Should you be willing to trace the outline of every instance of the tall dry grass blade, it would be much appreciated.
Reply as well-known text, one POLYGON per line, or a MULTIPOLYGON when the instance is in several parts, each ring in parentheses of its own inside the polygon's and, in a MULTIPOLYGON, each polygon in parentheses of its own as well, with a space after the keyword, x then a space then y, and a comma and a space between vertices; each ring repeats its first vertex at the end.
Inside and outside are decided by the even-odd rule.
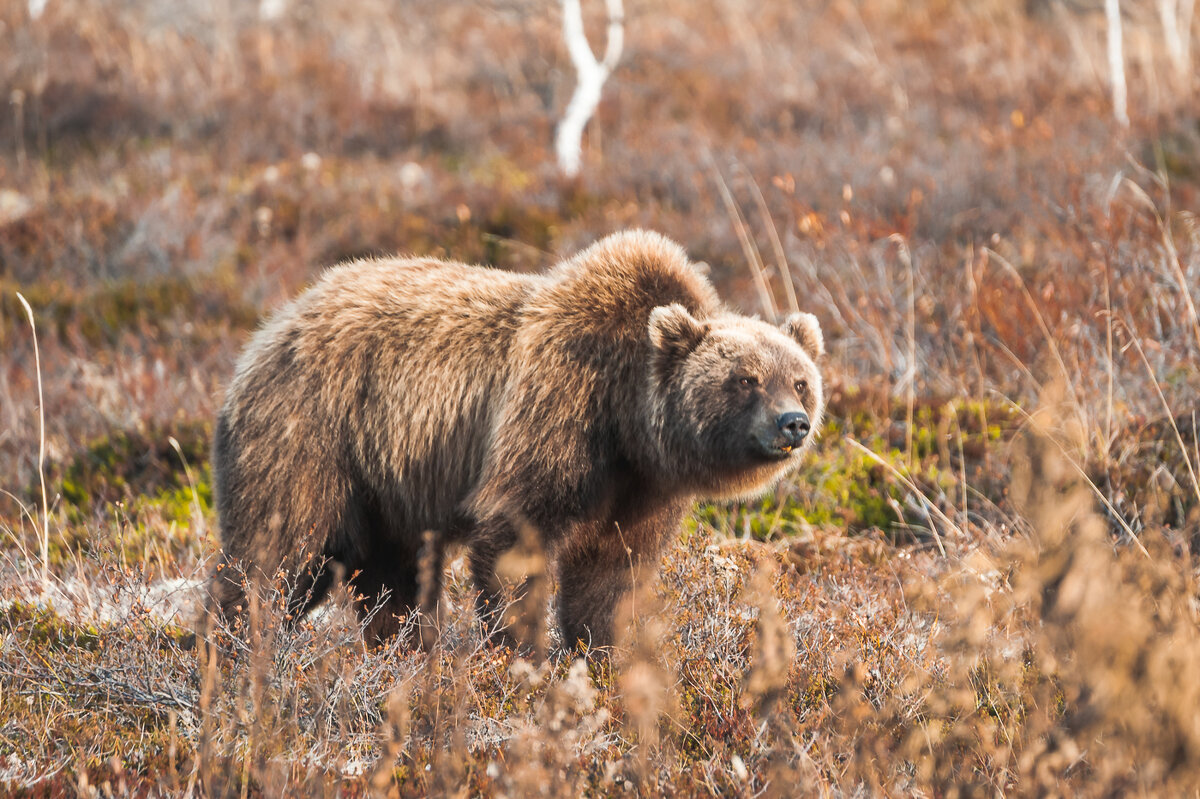
POLYGON ((1114 381, 1113 332, 1109 264, 1106 258, 1104 277, 1105 314, 1106 326, 1106 375, 1107 379, 1106 396, 1105 437, 1103 450, 1106 461, 1113 438, 1113 401, 1114 381))
POLYGON ((411 703, 414 687, 411 681, 400 681, 389 693, 386 703, 385 715, 381 722, 381 732, 380 736, 383 741, 383 753, 378 759, 369 779, 369 796, 374 797, 389 797, 389 788, 393 787, 393 770, 402 752, 409 733, 411 718, 411 703))
POLYGON ((1194 467, 1178 426, 1175 420, 1175 416, 1163 392, 1160 384, 1146 355, 1134 328, 1127 320, 1121 323, 1127 331, 1130 339, 1137 351, 1163 408, 1180 449, 1181 455, 1187 468, 1197 500, 1200 501, 1200 480, 1197 476, 1197 467, 1194 467))
POLYGON ((1071 376, 1062 353, 1025 281, 1012 263, 990 248, 985 248, 984 252, 990 257, 994 257, 1016 280, 1027 305, 1034 314, 1040 330, 1052 353, 1071 398, 1071 402, 1078 417, 1087 429, 1087 414, 1071 376))
POLYGON ((755 645, 751 653, 751 667, 743 679, 742 706, 762 717, 768 718, 774 715, 778 705, 786 699, 789 670, 796 654, 796 647, 774 588, 774 579, 778 571, 773 562, 757 565, 744 589, 742 600, 757 609, 755 645))
POLYGON ((174 436, 168 436, 168 442, 178 455, 182 463, 192 496, 192 504, 196 522, 199 527, 199 538, 204 539, 207 533, 203 512, 199 502, 199 497, 190 467, 178 441, 174 436))
POLYGON ((49 516, 44 466, 45 458, 45 432, 44 401, 40 359, 40 352, 34 315, 28 302, 20 292, 16 292, 17 298, 24 309, 30 323, 35 357, 35 367, 38 391, 39 433, 38 472, 42 502, 42 524, 40 544, 41 550, 41 571, 42 591, 49 590, 49 516))
POLYGON ((14 120, 13 129, 15 136, 17 169, 23 171, 26 163, 25 138, 25 92, 19 89, 15 89, 10 94, 10 102, 13 107, 14 120))
POLYGON ((765 199, 757 182, 747 169, 741 167, 742 174, 748 179, 763 226, 767 230, 776 260, 776 266, 780 280, 783 285, 790 311, 796 313, 801 311, 792 281, 790 269, 782 243, 776 226, 768 208, 765 199))
MULTIPOLYGON (((967 284, 969 292, 968 317, 968 322, 965 326, 965 330, 972 360, 976 371, 977 379, 977 392, 980 396, 985 393, 986 380, 980 350, 980 341, 985 340, 980 322, 981 314, 980 292, 978 283, 975 276, 975 261, 977 257, 974 242, 969 247, 964 262, 967 278, 967 284)), ((981 407, 981 414, 985 413, 981 407)), ((983 426, 986 428, 986 420, 983 426)))
MULTIPOLYGON (((958 451, 960 462, 961 510, 963 521, 964 531, 969 525, 968 487, 966 465, 967 464, 963 439, 964 438, 962 428, 958 420, 957 413, 953 417, 955 422, 958 451)), ((982 429, 987 430, 986 423, 982 429)))
POLYGON ((423 541, 418 560, 418 574, 417 633, 420 644, 425 651, 431 651, 439 638, 441 630, 440 610, 441 606, 440 597, 442 581, 444 542, 436 531, 426 530, 423 535, 423 541))
POLYGON ((907 382, 906 401, 906 467, 911 470, 914 463, 913 447, 916 375, 917 370, 916 335, 915 280, 913 263, 906 241, 898 234, 894 234, 888 238, 897 245, 901 258, 905 265, 907 274, 909 304, 907 318, 908 367, 906 371, 907 382))
MULTIPOLYGON (((933 503, 912 481, 893 466, 870 449, 850 436, 846 436, 845 440, 891 474, 915 495, 920 497, 927 507, 945 523, 949 529, 955 531, 962 537, 962 530, 933 503)), ((939 552, 944 558, 947 554, 941 535, 932 521, 930 525, 939 552)))
POLYGON ((706 159, 734 228, 747 261, 752 271, 762 307, 769 320, 775 322, 778 318, 778 310, 771 293, 761 258, 756 246, 750 236, 742 214, 715 162, 710 153, 705 151, 706 159))
POLYGON ((208 611, 202 616, 202 627, 197 636, 198 657, 197 670, 202 676, 197 706, 199 728, 192 768, 188 782, 187 795, 193 796, 198 784, 206 793, 213 790, 216 767, 215 759, 217 752, 218 720, 215 706, 220 688, 219 652, 215 637, 220 634, 215 613, 208 611))
POLYGON ((1200 465, 1200 434, 1196 434, 1199 429, 1197 427, 1197 415, 1194 410, 1191 414, 1191 419, 1193 434, 1193 439, 1194 453, 1196 457, 1196 462, 1199 467, 1200 465))
MULTIPOLYGON (((1150 554, 1136 534, 1110 501, 1088 476, 1085 471, 1056 438, 1049 437, 1060 450, 1067 463, 1074 469, 1121 527, 1145 557, 1149 558, 1150 554)), ((1027 421, 1033 424, 1037 424, 1034 416, 1007 397, 1000 395, 1012 408, 1025 417, 1027 421)))
POLYGON ((672 676, 660 661, 666 632, 661 619, 664 610, 650 586, 644 584, 640 587, 635 586, 622 601, 617 613, 618 640, 616 649, 624 655, 616 671, 616 682, 625 712, 625 728, 638 742, 632 753, 631 764, 639 785, 649 787, 648 779, 654 771, 650 753, 662 743, 661 726, 663 719, 674 716, 674 698, 671 693, 672 676))

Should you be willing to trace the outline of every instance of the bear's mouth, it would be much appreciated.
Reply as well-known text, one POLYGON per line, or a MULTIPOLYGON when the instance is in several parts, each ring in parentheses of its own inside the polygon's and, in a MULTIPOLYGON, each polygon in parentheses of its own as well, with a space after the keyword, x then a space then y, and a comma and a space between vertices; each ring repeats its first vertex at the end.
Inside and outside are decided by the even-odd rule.
POLYGON ((759 440, 757 448, 759 455, 769 461, 780 461, 789 458, 800 445, 783 441, 776 441, 766 442, 759 440))

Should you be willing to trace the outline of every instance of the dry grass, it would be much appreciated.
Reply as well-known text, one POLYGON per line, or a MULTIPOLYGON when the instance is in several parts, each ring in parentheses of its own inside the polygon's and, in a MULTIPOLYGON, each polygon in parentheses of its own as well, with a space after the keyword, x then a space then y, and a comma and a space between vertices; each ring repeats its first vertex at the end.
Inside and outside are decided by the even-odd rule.
POLYGON ((1197 594, 1200 232, 1200 150, 1192 84, 1169 62, 1152 3, 1125 2, 1131 127, 1111 123, 1101 15, 1082 2, 628 3, 626 50, 586 137, 583 179, 562 182, 552 161, 553 126, 573 87, 554 2, 522 0, 478 4, 297 1, 274 23, 256 20, 253 5, 52 0, 38 21, 10 0, 0 15, 0 353, 0 790, 17 795, 310 795, 1168 796, 1200 791, 1197 594), (806 470, 758 503, 698 507, 651 585, 638 585, 612 656, 588 662, 562 650, 545 624, 550 585, 535 535, 505 564, 513 579, 532 572, 531 591, 509 609, 527 654, 491 646, 474 618, 461 559, 451 561, 435 650, 365 650, 343 597, 290 632, 282 622, 278 593, 256 597, 249 630, 200 630, 232 652, 221 661, 181 647, 215 543, 207 450, 213 414, 236 352, 259 317, 338 258, 405 250, 536 270, 606 232, 638 224, 683 240, 734 306, 766 314, 796 305, 819 314, 829 343, 830 415, 806 470), (38 350, 17 293, 37 317, 38 350))

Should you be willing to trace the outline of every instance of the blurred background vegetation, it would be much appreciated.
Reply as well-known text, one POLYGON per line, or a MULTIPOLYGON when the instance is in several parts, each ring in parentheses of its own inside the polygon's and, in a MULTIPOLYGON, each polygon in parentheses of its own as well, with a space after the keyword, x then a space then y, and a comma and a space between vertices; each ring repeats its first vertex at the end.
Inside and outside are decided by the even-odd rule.
MULTIPOLYGON (((581 176, 566 180, 555 163, 553 132, 575 85, 555 1, 303 0, 271 4, 0 0, 0 472, 4 611, 0 666, 0 780, 10 789, 50 795, 97 790, 370 792, 519 794, 544 782, 552 793, 840 793, 1159 795, 1200 785, 1194 582, 1200 459, 1197 441, 1200 130, 1189 0, 1119 3, 1129 123, 1116 114, 1105 4, 1088 0, 628 1, 624 51, 585 134, 581 176), (438 654, 361 652, 322 620, 271 658, 205 671, 175 641, 215 543, 207 458, 213 416, 238 351, 259 319, 339 259, 407 252, 537 271, 615 229, 652 227, 684 243, 735 309, 768 317, 795 301, 823 322, 830 415, 806 469, 760 503, 697 508, 653 598, 663 623, 628 640, 629 664, 582 673, 490 651, 470 627, 466 587, 451 580, 456 632, 438 654), (19 290, 35 311, 44 402, 48 519, 40 513, 38 369, 19 290), (49 530, 50 588, 40 580, 39 530, 49 530)), ((603 49, 604 8, 588 2, 583 13, 595 52, 603 49)))

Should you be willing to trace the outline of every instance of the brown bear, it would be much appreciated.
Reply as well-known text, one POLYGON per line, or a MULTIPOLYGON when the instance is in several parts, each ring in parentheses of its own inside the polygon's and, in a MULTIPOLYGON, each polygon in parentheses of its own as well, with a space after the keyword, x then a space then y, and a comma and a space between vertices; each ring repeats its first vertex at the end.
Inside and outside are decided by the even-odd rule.
MULTIPOLYGON (((614 609, 639 565, 653 566, 696 498, 725 499, 757 495, 795 467, 823 411, 822 381, 815 363, 823 353, 823 338, 815 316, 795 313, 779 327, 729 312, 681 247, 656 233, 633 231, 611 235, 543 274, 527 275, 431 259, 362 260, 334 267, 257 331, 241 356, 218 418, 213 458, 223 553, 211 586, 218 610, 228 617, 243 605, 245 581, 292 577, 291 613, 303 614, 327 593, 337 564, 362 598, 361 613, 377 610, 365 632, 378 641, 398 631, 398 619, 417 608, 422 541, 432 541, 430 575, 440 581, 445 544, 465 543, 481 612, 496 607, 500 589, 494 567, 499 556, 514 545, 521 524, 539 532, 557 576, 559 625, 564 646, 610 644, 614 609)), ((436 602, 436 583, 423 600, 436 602)))

